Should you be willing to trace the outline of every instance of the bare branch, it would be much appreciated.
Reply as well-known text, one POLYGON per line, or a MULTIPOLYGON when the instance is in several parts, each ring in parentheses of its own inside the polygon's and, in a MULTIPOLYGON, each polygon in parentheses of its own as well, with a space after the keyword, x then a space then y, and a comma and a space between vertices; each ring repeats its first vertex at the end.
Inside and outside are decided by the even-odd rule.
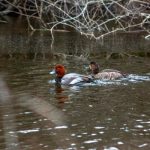
POLYGON ((149 36, 150 22, 150 5, 149 0, 27 0, 23 1, 19 0, 13 0, 11 3, 6 0, 8 7, 4 10, 0 12, 0 14, 4 14, 4 12, 14 12, 21 15, 26 16, 29 26, 33 30, 37 30, 42 29, 51 31, 53 38, 53 31, 55 30, 64 28, 69 30, 71 28, 80 33, 85 35, 89 37, 90 36, 94 38, 102 38, 107 35, 120 31, 124 31, 124 32, 132 30, 142 30, 146 31, 149 36), (36 27, 32 24, 31 19, 37 20, 41 26, 36 27))

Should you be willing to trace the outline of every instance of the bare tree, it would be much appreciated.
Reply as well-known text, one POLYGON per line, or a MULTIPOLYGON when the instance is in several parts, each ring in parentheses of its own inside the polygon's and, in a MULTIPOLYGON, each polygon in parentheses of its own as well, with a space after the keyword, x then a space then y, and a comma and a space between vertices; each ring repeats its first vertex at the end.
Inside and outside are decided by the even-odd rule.
MULTIPOLYGON (((96 39, 102 38, 107 35, 118 32, 141 31, 141 30, 147 32, 147 36, 144 37, 149 39, 150 35, 150 4, 149 0, 23 0, 25 1, 17 0, 13 0, 11 1, 5 0, 5 4, 5 9, 1 10, 0 14, 6 14, 12 12, 17 13, 26 17, 29 25, 32 30, 49 30, 52 32, 59 29, 68 30, 73 29, 89 37, 93 37, 96 39), (39 21, 39 27, 33 25, 32 22, 33 19, 39 21)), ((1 1, 1 5, 4 4, 1 1)))

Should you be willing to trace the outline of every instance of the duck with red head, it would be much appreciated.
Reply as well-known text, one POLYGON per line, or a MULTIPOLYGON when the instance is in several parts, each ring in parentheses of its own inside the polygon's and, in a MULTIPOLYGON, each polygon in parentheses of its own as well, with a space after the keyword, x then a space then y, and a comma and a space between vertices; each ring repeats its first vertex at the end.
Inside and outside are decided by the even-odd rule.
POLYGON ((52 74, 56 74, 56 79, 55 77, 56 84, 71 85, 75 85, 83 83, 87 83, 92 82, 92 80, 89 76, 85 76, 80 74, 74 73, 70 73, 66 74, 66 71, 64 66, 60 64, 57 64, 54 68, 54 70, 49 73, 52 74))
POLYGON ((99 71, 99 65, 95 62, 91 61, 93 62, 90 62, 89 67, 90 72, 91 70, 91 74, 94 79, 107 80, 114 80, 125 77, 127 75, 125 74, 124 74, 117 70, 113 69, 105 69, 101 71, 99 71))

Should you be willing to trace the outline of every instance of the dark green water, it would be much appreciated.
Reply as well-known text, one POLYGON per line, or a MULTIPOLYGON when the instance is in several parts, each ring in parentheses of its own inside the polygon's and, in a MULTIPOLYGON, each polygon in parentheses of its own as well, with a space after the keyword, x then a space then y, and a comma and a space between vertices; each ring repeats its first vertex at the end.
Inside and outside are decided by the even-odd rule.
POLYGON ((113 68, 118 69, 124 72, 135 74, 139 77, 143 77, 150 72, 150 64, 149 51, 150 43, 144 40, 143 36, 123 34, 100 41, 89 40, 75 33, 55 33, 55 40, 51 49, 52 40, 49 33, 43 33, 39 32, 31 34, 31 32, 24 30, 20 23, 11 26, 0 24, 0 41, 1 45, 0 50, 0 123, 0 149, 31 150, 50 150, 71 149, 78 150, 82 149, 89 150, 149 150, 150 148, 150 96, 150 80, 144 80, 133 82, 127 82, 127 84, 110 84, 88 85, 82 88, 76 87, 64 87, 56 88, 53 82, 54 76, 49 75, 49 71, 53 68, 54 64, 59 63, 64 64, 69 72, 85 73, 84 68, 91 60, 96 60, 100 65, 102 69, 107 68, 113 68))

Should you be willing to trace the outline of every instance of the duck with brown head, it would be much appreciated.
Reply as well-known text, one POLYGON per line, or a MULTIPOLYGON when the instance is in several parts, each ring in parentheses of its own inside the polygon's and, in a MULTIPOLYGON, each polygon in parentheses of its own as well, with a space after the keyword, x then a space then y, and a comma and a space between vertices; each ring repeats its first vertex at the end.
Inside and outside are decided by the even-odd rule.
POLYGON ((66 71, 64 66, 60 64, 57 64, 54 68, 54 70, 49 73, 52 74, 56 74, 56 79, 55 77, 56 84, 71 85, 75 85, 79 84, 92 82, 92 78, 91 78, 88 76, 83 75, 76 73, 70 73, 66 74, 66 71))
POLYGON ((114 80, 125 77, 127 75, 125 74, 124 74, 121 72, 117 70, 113 69, 105 69, 101 71, 99 71, 99 66, 96 62, 92 61, 91 63, 90 61, 89 68, 90 72, 91 70, 91 74, 94 79, 107 80, 114 80))

